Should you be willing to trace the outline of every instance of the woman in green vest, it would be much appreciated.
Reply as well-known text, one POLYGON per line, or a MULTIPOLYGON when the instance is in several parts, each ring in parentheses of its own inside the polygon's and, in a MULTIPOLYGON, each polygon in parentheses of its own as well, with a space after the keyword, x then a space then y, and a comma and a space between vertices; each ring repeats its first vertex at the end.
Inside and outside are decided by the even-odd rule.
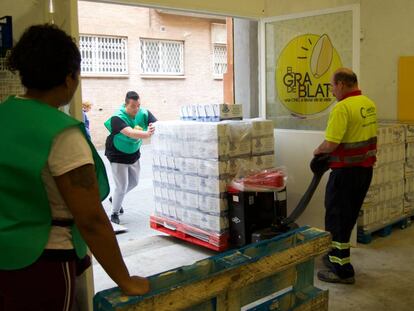
POLYGON ((69 103, 79 83, 80 63, 80 53, 72 38, 54 25, 36 25, 28 28, 12 50, 8 58, 8 69, 18 71, 23 85, 27 90, 24 95, 12 96, 0 104, 0 123, 3 129, 0 133, 1 146, 0 159, 0 310, 71 310, 76 288, 76 276, 84 272, 86 259, 86 244, 109 275, 127 296, 145 294, 149 289, 149 280, 136 276, 130 276, 123 260, 111 225, 100 203, 109 193, 108 181, 103 164, 92 144, 87 140, 84 124, 57 109, 69 103))

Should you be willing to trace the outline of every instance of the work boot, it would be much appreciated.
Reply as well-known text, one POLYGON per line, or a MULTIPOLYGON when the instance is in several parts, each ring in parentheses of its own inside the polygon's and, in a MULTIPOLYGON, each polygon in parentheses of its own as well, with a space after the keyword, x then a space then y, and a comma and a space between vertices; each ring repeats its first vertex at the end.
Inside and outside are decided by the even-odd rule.
POLYGON ((325 254, 324 256, 323 254, 322 261, 325 267, 333 271, 334 269, 335 271, 334 265, 329 259, 329 254, 325 254))
MULTIPOLYGON (((119 211, 120 214, 123 214, 124 212, 122 205, 119 211)), ((109 198, 110 203, 112 203, 112 197, 109 198)))
POLYGON ((112 214, 110 219, 112 220, 110 221, 116 224, 120 224, 120 220, 118 215, 116 214, 112 214))
POLYGON ((317 276, 319 280, 330 283, 350 284, 354 284, 355 282, 355 278, 353 277, 344 278, 340 278, 337 274, 332 271, 328 269, 324 270, 322 270, 318 271, 317 276))

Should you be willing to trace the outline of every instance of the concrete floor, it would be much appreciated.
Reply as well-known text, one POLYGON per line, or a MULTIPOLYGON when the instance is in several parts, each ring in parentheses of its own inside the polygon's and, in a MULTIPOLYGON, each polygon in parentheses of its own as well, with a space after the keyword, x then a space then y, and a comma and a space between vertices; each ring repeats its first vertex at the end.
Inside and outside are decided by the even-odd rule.
MULTIPOLYGON (((368 245, 358 244, 356 248, 352 248, 352 259, 356 272, 356 285, 341 285, 329 284, 318 281, 315 276, 315 283, 317 287, 329 290, 329 310, 336 311, 362 310, 367 311, 405 311, 414 310, 414 268, 413 264, 414 252, 412 241, 414 234, 414 225, 402 230, 395 228, 390 236, 382 238, 376 238, 368 245)), ((153 209, 151 162, 151 149, 149 145, 144 145, 141 160, 141 178, 140 185, 127 196, 124 206, 125 215, 121 217, 121 225, 128 227, 128 232, 117 235, 126 264, 132 274, 148 276, 181 266, 191 264, 198 260, 214 255, 215 253, 206 249, 189 244, 165 235, 149 228, 149 218, 153 209)), ((115 286, 115 284, 95 261, 93 268, 94 272, 95 292, 115 286)), ((315 271, 323 266, 319 258, 316 262, 315 271)), ((110 212, 110 204, 106 201, 104 205, 106 212, 110 212)))
MULTIPOLYGON (((413 241, 414 233, 414 225, 412 225, 402 231, 398 228, 394 228, 391 235, 383 238, 379 237, 374 239, 371 243, 367 245, 359 244, 351 250, 351 260, 354 266, 356 273, 356 283, 353 285, 337 285, 320 282, 315 276, 315 282, 316 286, 322 289, 329 289, 329 310, 338 311, 360 310, 369 311, 387 311, 391 310, 396 311, 414 311, 414 267, 413 263, 414 253, 413 241)), ((320 259, 317 263, 317 267, 323 267, 320 259)))

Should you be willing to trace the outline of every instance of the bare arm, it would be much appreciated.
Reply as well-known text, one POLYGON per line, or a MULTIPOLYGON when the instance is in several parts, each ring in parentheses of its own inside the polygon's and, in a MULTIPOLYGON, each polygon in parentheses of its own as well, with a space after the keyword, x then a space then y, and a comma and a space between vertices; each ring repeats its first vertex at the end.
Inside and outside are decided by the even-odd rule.
POLYGON ((97 181, 95 173, 95 168, 91 163, 80 167, 62 175, 54 178, 58 188, 62 196, 73 216, 74 220, 82 235, 92 252, 102 266, 111 278, 115 281, 125 294, 130 295, 141 295, 149 291, 149 281, 145 278, 134 276, 130 276, 121 254, 114 232, 100 201, 97 181))
POLYGON ((151 124, 150 124, 147 131, 140 130, 138 129, 134 129, 128 126, 128 127, 123 128, 120 132, 125 135, 131 138, 138 139, 148 138, 151 137, 154 132, 154 126, 151 124))
POLYGON ((325 140, 314 150, 313 154, 316 155, 326 153, 330 153, 335 150, 338 146, 340 144, 332 142, 330 142, 325 140))

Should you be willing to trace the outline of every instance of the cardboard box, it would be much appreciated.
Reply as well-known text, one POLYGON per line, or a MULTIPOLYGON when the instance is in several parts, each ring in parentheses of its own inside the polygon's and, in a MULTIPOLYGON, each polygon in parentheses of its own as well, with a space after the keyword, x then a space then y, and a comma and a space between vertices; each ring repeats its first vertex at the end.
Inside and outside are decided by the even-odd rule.
POLYGON ((200 213, 200 228, 209 231, 220 233, 228 229, 229 225, 228 217, 226 216, 203 214, 200 213))
POLYGON ((206 213, 213 214, 217 214, 217 215, 228 210, 228 204, 227 199, 218 197, 217 196, 201 195, 199 193, 198 198, 198 208, 201 212, 206 213))
POLYGON ((274 136, 274 125, 272 120, 268 120, 261 118, 255 118, 251 119, 247 119, 247 121, 251 122, 252 126, 252 136, 253 138, 257 137, 268 136, 274 136))
POLYGON ((274 149, 275 143, 273 135, 271 136, 265 136, 257 138, 252 138, 252 156, 267 154, 272 154, 274 153, 274 149))
POLYGON ((226 192, 227 188, 228 181, 227 179, 223 179, 207 177, 199 177, 199 181, 198 190, 200 194, 217 194, 226 192))
POLYGON ((275 158, 274 154, 269 154, 271 155, 253 156, 251 159, 251 168, 254 170, 261 170, 274 167, 275 165, 275 158))
POLYGON ((225 104, 214 104, 213 106, 213 110, 214 116, 208 116, 214 120, 214 121, 229 120, 241 119, 243 118, 243 114, 242 105, 236 104, 229 105, 225 104))
POLYGON ((217 177, 223 176, 228 174, 228 161, 208 160, 202 160, 201 158, 198 162, 198 175, 204 177, 217 177))
POLYGON ((404 143, 405 141, 405 128, 403 124, 391 123, 382 123, 378 125, 377 135, 378 141, 378 145, 381 146, 385 144, 400 143, 404 143))
POLYGON ((229 157, 234 158, 246 156, 251 156, 251 123, 243 121, 228 121, 229 129, 229 157))
POLYGON ((228 139, 223 139, 223 140, 207 142, 201 141, 197 141, 193 142, 192 147, 192 152, 191 156, 195 158, 213 160, 218 160, 228 158, 230 153, 230 148, 228 139))
POLYGON ((404 126, 405 132, 406 142, 414 142, 414 124, 405 124, 404 126))
POLYGON ((184 190, 190 191, 195 193, 199 191, 199 189, 200 181, 201 177, 194 175, 183 174, 181 183, 180 188, 184 190))
POLYGON ((193 193, 185 191, 176 191, 176 194, 177 202, 179 202, 181 206, 189 208, 196 209, 198 208, 198 194, 193 193))

